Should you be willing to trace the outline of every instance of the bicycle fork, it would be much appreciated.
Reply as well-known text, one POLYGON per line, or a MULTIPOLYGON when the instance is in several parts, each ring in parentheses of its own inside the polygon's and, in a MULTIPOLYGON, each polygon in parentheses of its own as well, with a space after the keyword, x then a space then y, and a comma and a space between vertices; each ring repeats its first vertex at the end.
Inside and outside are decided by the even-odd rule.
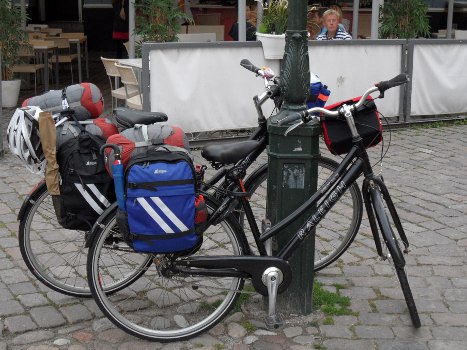
POLYGON ((371 191, 377 191, 381 193, 386 203, 391 216, 401 239, 404 245, 404 253, 408 253, 409 242, 403 228, 395 207, 387 189, 382 179, 375 177, 371 178, 365 178, 362 187, 362 193, 371 229, 375 243, 378 255, 383 259, 387 259, 382 250, 382 246, 379 234, 378 233, 378 228, 372 204, 371 191))

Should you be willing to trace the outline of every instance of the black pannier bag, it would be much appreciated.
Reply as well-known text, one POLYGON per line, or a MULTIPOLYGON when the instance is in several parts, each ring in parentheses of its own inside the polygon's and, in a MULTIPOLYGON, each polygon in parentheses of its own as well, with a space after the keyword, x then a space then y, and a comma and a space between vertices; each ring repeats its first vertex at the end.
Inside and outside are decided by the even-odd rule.
MULTIPOLYGON (((375 146, 382 141, 382 124, 375 103, 370 96, 359 109, 354 114, 354 119, 357 130, 361 137, 366 148, 375 146)), ((352 146, 352 135, 347 123, 343 116, 338 118, 331 118, 323 119, 322 126, 325 144, 331 153, 337 155, 345 154, 349 152, 352 146)), ((331 110, 336 110, 344 104, 354 104, 359 101, 360 97, 358 97, 348 101, 336 103, 324 108, 331 110)))
POLYGON ((55 212, 59 222, 65 229, 84 230, 90 230, 99 216, 115 199, 114 182, 106 170, 104 157, 99 152, 101 146, 105 144, 105 137, 94 135, 77 122, 68 122, 67 126, 57 127, 57 136, 61 135, 63 128, 74 131, 73 137, 57 137, 57 143, 64 141, 57 146, 57 158, 61 180, 59 196, 52 196, 55 212))

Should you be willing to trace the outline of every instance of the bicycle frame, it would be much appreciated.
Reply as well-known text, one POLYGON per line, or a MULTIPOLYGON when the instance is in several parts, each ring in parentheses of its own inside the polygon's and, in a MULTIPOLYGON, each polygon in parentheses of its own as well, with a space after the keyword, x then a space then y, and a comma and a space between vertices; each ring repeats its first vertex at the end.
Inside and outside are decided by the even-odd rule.
MULTIPOLYGON (((245 273, 252 277, 256 289, 258 283, 254 282, 262 277, 257 275, 258 271, 257 266, 253 268, 254 263, 264 266, 264 259, 268 260, 270 265, 277 266, 278 262, 288 261, 300 244, 312 231, 333 206, 337 203, 345 191, 349 187, 363 174, 365 178, 364 185, 374 182, 381 188, 383 195, 388 192, 382 180, 373 173, 367 152, 361 138, 355 138, 351 149, 333 173, 314 194, 292 213, 257 237, 259 231, 250 206, 246 196, 238 195, 253 233, 260 255, 252 257, 232 256, 226 256, 221 258, 203 257, 199 256, 187 258, 189 265, 181 264, 182 265, 198 268, 191 273, 197 274, 210 275, 210 270, 217 275, 222 275, 222 270, 229 276, 235 275, 244 277, 245 273), (273 257, 267 256, 264 244, 267 240, 275 236, 291 223, 308 210, 312 210, 311 214, 301 227, 273 257)), ((221 215, 227 206, 222 205, 213 213, 213 217, 221 215)), ((381 240, 374 238, 378 253, 382 256, 381 240)), ((377 237, 378 231, 373 231, 374 213, 369 213, 373 234, 377 237)), ((235 192, 231 197, 223 202, 235 200, 235 192)), ((401 235, 402 240, 406 243, 405 235, 401 235)), ((208 225, 212 224, 212 220, 208 220, 208 225)), ((256 290, 263 294, 264 290, 256 290)), ((366 196, 370 196, 369 191, 366 196)), ((400 225, 399 221, 396 226, 400 225)))

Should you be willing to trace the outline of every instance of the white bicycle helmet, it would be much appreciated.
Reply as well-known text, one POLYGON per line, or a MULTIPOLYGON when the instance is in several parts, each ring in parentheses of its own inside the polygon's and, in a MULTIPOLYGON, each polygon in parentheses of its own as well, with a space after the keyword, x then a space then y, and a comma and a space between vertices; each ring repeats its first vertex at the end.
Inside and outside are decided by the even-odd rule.
POLYGON ((39 113, 43 111, 38 107, 30 106, 31 107, 17 108, 8 125, 7 134, 10 151, 23 161, 28 169, 33 173, 40 174, 45 170, 45 161, 39 134, 39 127, 38 125, 39 113))

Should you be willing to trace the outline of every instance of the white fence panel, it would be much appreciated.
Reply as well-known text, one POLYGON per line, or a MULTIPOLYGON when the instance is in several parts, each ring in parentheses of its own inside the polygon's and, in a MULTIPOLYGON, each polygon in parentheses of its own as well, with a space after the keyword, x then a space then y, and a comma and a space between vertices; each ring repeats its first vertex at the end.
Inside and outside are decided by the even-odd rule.
MULTIPOLYGON (((279 60, 265 60, 259 43, 247 46, 211 43, 192 45, 152 45, 150 49, 150 103, 152 111, 161 111, 167 113, 171 124, 179 125, 187 132, 196 132, 235 129, 257 126, 257 116, 252 100, 253 96, 261 92, 264 88, 261 80, 238 64, 244 57, 258 65, 267 64, 279 75, 279 60)), ((371 84, 394 77, 401 72, 401 44, 375 44, 353 42, 352 45, 341 45, 342 43, 315 46, 313 41, 309 47, 310 63, 310 70, 319 76, 331 91, 330 103, 349 99, 362 94, 371 84)), ((384 115, 391 117, 399 114, 399 89, 394 89, 386 94, 386 98, 378 102, 378 108, 384 115)), ((272 102, 267 102, 264 107, 265 116, 269 115, 273 107, 272 102)))
MULTIPOLYGON (((151 111, 162 111, 168 114, 170 124, 178 125, 186 132, 196 132, 235 129, 253 127, 257 126, 257 116, 253 101, 253 97, 264 90, 264 83, 252 73, 240 66, 240 61, 245 58, 257 65, 268 64, 278 75, 279 71, 279 61, 265 61, 260 46, 253 47, 225 46, 221 47, 211 46, 205 46, 197 48, 184 48, 180 47, 151 50, 150 55, 151 68, 150 87, 151 111)), ((272 101, 265 104, 263 110, 267 116, 272 112, 273 106, 272 101)))
MULTIPOLYGON (((401 62, 402 44, 384 45, 368 45, 363 43, 359 45, 323 45, 315 46, 312 41, 309 46, 310 70, 320 77, 321 81, 329 87, 331 93, 328 104, 345 100, 359 96, 375 83, 392 78, 402 72, 401 62)), ((387 118, 399 115, 400 88, 394 88, 387 92, 384 99, 378 100, 377 107, 387 118)))
POLYGON ((422 44, 414 46, 412 88, 411 115, 416 116, 446 114, 455 114, 467 112, 467 98, 464 97, 467 90, 467 44, 453 41, 452 43, 438 44, 422 44))

